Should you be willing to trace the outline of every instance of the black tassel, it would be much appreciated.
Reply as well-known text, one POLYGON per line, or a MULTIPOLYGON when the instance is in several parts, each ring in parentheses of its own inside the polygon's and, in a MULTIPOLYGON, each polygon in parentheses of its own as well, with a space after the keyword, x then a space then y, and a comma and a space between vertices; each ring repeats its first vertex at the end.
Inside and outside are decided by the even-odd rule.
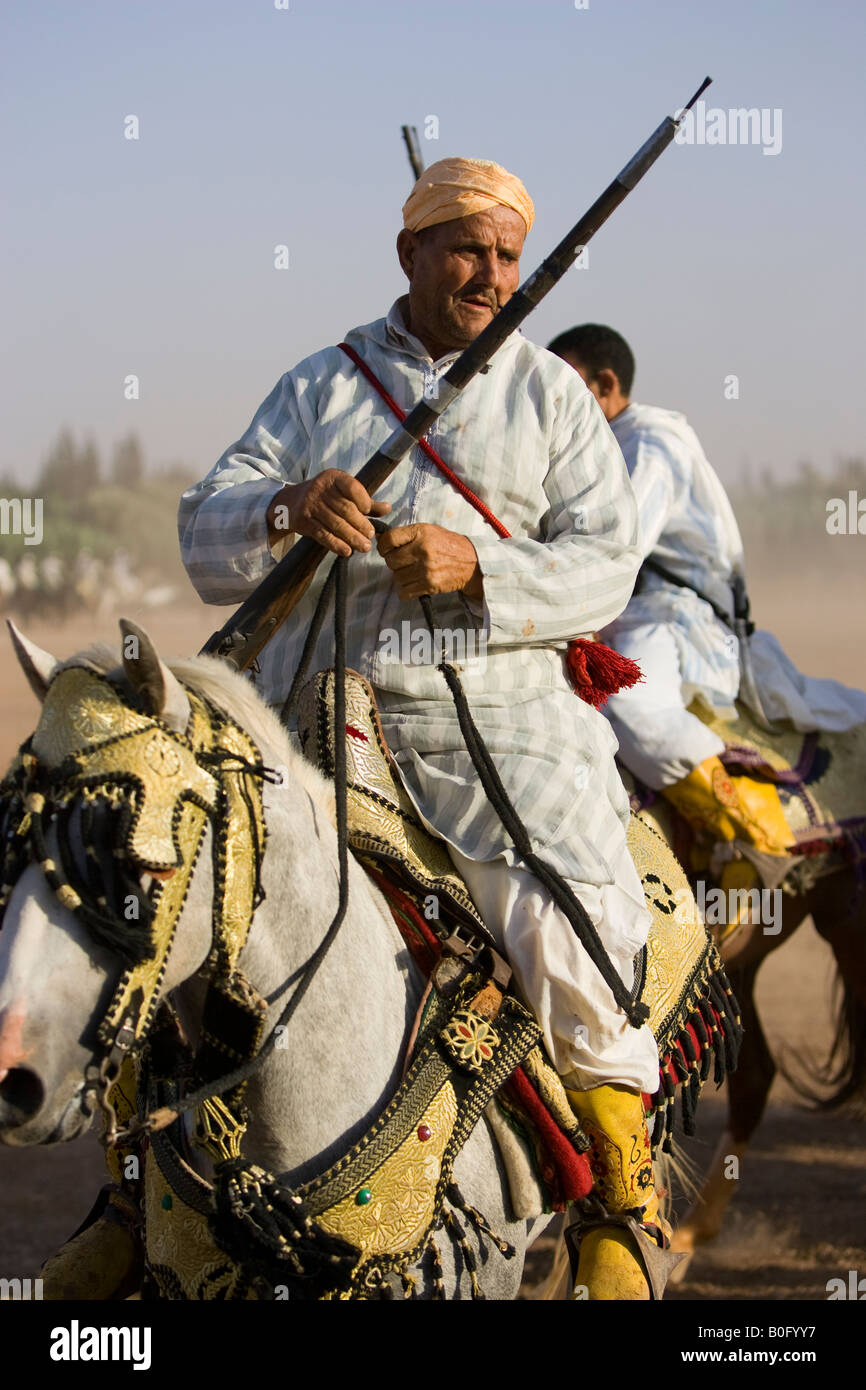
POLYGON ((711 1061, 710 1040, 703 1018, 698 1006, 689 1019, 693 1026, 701 1047, 701 1064, 700 1075, 702 1083, 708 1079, 711 1061))
POLYGON ((725 1060, 727 1072, 733 1072, 736 1068, 743 1031, 737 1002, 724 971, 720 971, 719 975, 714 978, 716 1006, 722 1020, 722 1028, 725 1046, 725 1060))
POLYGON ((724 1040, 713 1012, 713 1005, 709 999, 703 999, 701 1003, 701 1008, 711 1039, 714 1063, 714 1083, 719 1087, 724 1080, 726 1072, 724 1040))
POLYGON ((676 1042, 675 1042, 671 1050, 671 1059, 678 1083, 685 1081, 688 1075, 688 1066, 676 1042))
POLYGON ((431 1252, 433 1287, 433 1297, 437 1300, 445 1300, 444 1272, 441 1260, 441 1256, 435 1239, 431 1238, 429 1245, 431 1252))
POLYGON ((689 1063, 693 1066, 698 1062, 698 1055, 689 1027, 684 1025, 680 1036, 684 1051, 689 1063))
POLYGON ((654 1118, 653 1129, 651 1139, 651 1146, 654 1151, 663 1138, 665 1126, 665 1111, 663 1099, 658 1091, 653 1098, 654 1112, 654 1118))
POLYGON ((286 1283, 293 1297, 315 1299, 328 1291, 346 1289, 362 1253, 357 1248, 324 1230, 309 1218, 300 1199, 274 1175, 240 1158, 218 1164, 214 1173, 214 1213, 208 1222, 216 1244, 250 1277, 261 1278, 269 1288, 286 1283))
POLYGON ((452 1181, 446 1189, 446 1195, 451 1205, 461 1211, 479 1235, 488 1238, 506 1259, 513 1259, 517 1253, 515 1247, 495 1233, 483 1215, 473 1206, 467 1202, 457 1184, 452 1181))
POLYGON ((674 1104, 672 1099, 669 1099, 665 1107, 665 1135, 662 1147, 664 1152, 669 1154, 673 1152, 673 1144, 674 1104))
POLYGON ((458 1278, 458 1287, 460 1276, 460 1260, 456 1252, 459 1251, 470 1280, 473 1301, 485 1301, 485 1296, 479 1284, 477 1277, 477 1262, 473 1251, 466 1238, 466 1233, 454 1211, 449 1208, 444 1208, 443 1215, 445 1224, 451 1234, 455 1252, 455 1265, 458 1278))

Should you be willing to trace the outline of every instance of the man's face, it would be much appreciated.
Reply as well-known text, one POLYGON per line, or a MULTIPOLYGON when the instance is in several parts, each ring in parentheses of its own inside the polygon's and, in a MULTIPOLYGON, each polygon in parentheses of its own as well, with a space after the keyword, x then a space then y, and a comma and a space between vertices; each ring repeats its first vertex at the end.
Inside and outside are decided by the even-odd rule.
POLYGON ((513 209, 497 206, 484 212, 442 223, 416 234, 403 229, 397 243, 401 264, 410 281, 409 300, 412 333, 418 336, 435 358, 470 345, 519 286, 519 259, 526 233, 524 219, 513 209))

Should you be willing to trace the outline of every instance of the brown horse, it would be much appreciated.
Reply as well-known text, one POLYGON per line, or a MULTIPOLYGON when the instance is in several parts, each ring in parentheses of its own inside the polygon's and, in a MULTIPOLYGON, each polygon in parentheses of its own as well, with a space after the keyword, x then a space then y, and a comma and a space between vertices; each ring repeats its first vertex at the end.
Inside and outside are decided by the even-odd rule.
MULTIPOLYGON (((746 912, 739 924, 714 926, 707 918, 739 1003, 744 1031, 737 1070, 728 1077, 728 1120, 696 1200, 675 1234, 673 1249, 689 1254, 718 1234, 736 1185, 730 1181, 730 1159, 735 1156, 739 1165, 762 1117, 777 1067, 764 1034, 754 992, 760 965, 810 917, 822 938, 830 945, 837 966, 839 991, 835 1036, 829 1056, 823 1066, 804 1058, 805 1081, 799 1078, 795 1085, 809 1106, 826 1110, 866 1103, 866 886, 862 881, 863 839, 866 817, 837 819, 830 830, 829 803, 838 795, 844 774, 848 786, 855 775, 865 731, 857 730, 853 734, 812 736, 814 774, 791 794, 788 805, 809 806, 797 835, 800 850, 809 849, 809 856, 795 856, 795 863, 808 866, 798 890, 781 892, 781 916, 770 928, 746 912), (816 821, 829 837, 822 851, 816 821)), ((638 816, 658 830, 684 861, 685 827, 669 804, 639 786, 624 772, 638 816)), ((782 730, 779 742, 789 752, 803 736, 782 730)), ((742 753, 746 720, 741 718, 736 729, 736 748, 742 753)), ((767 745, 767 734, 752 732, 755 744, 767 745)), ((689 1262, 684 1260, 673 1281, 681 1280, 689 1262)), ((783 803, 790 794, 782 788, 783 803)))

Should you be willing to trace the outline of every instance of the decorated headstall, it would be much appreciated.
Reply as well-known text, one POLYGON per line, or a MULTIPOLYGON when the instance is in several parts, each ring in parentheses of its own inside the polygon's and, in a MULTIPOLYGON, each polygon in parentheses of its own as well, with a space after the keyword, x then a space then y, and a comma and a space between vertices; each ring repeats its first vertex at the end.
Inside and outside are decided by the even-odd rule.
POLYGON ((261 783, 267 774, 259 750, 245 732, 219 710, 185 687, 191 715, 182 733, 143 707, 146 702, 93 668, 74 666, 61 669, 49 682, 37 731, 21 748, 0 788, 0 827, 3 833, 0 872, 0 913, 4 911, 16 883, 27 864, 36 862, 63 906, 82 920, 95 940, 119 957, 125 967, 98 1032, 109 1066, 142 1047, 155 1012, 174 936, 209 823, 213 830, 213 940, 209 965, 211 977, 225 991, 238 987, 237 961, 262 894, 260 876, 266 836, 261 783))

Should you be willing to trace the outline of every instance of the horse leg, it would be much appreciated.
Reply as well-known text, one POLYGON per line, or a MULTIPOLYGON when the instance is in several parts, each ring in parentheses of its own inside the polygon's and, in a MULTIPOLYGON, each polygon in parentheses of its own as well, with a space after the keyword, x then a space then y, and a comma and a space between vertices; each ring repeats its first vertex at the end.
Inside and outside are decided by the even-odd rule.
POLYGON ((834 1043, 821 1079, 835 1088, 831 1096, 820 1104, 823 1108, 832 1109, 850 1100, 866 1100, 866 900, 851 869, 819 882, 812 894, 812 915, 817 930, 833 951, 842 987, 842 996, 834 1043))
MULTIPOLYGON (((756 924, 738 929, 720 950, 739 1004, 744 1033, 737 1068, 728 1078, 728 1122, 718 1144, 696 1200, 674 1234, 672 1249, 690 1256, 696 1248, 717 1236, 740 1173, 740 1165, 751 1137, 760 1123, 776 1069, 760 1020, 754 995, 757 973, 765 958, 796 930, 809 911, 809 904, 803 898, 786 898, 783 908, 782 931, 772 936, 756 924)), ((672 1282, 680 1283, 690 1262, 687 1258, 673 1273, 672 1282)))

